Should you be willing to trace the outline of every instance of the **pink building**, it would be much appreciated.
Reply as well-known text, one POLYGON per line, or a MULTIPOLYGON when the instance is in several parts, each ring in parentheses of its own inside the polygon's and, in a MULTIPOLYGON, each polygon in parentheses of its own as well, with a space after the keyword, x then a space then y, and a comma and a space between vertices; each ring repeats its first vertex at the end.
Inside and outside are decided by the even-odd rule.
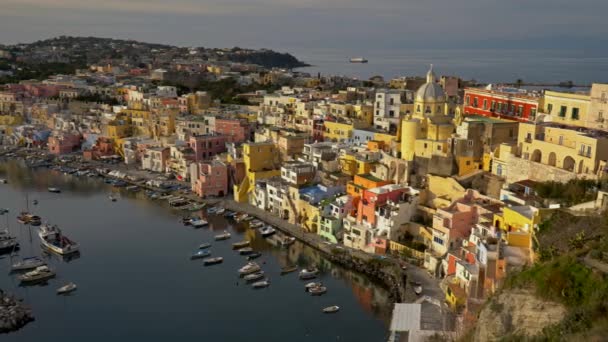
POLYGON ((73 152, 79 150, 82 140, 82 136, 77 133, 73 133, 61 132, 53 135, 49 137, 47 144, 50 152, 57 155, 65 154, 73 152))
POLYGON ((215 161, 203 162, 198 164, 198 176, 193 183, 193 190, 197 195, 201 197, 216 196, 221 197, 226 195, 228 190, 228 166, 222 162, 214 160, 215 161))
POLYGON ((226 142, 228 138, 226 135, 210 134, 201 135, 191 136, 188 143, 190 147, 194 150, 195 154, 195 161, 200 161, 209 159, 218 154, 226 152, 226 142))
POLYGON ((243 119, 221 118, 216 118, 215 123, 215 132, 228 136, 228 142, 241 143, 245 142, 250 140, 251 136, 251 128, 247 120, 243 119))

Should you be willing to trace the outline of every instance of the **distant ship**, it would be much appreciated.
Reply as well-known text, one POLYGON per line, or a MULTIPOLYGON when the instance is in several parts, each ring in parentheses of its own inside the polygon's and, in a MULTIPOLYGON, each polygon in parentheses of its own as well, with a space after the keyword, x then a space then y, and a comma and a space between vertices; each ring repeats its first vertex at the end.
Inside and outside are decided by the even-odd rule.
POLYGON ((350 63, 368 63, 368 60, 362 57, 355 57, 350 59, 350 63))

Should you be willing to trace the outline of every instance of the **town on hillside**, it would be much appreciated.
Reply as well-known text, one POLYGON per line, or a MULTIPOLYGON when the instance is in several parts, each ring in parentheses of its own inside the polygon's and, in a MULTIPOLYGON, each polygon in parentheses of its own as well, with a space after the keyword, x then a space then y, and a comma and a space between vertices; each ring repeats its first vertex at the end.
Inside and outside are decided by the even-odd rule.
MULTIPOLYGON (((172 181, 188 186, 188 191, 202 199, 223 199, 265 211, 342 250, 356 250, 383 259, 398 260, 404 269, 419 269, 431 277, 439 290, 428 294, 423 283, 419 299, 403 305, 432 305, 452 312, 456 318, 456 333, 474 325, 487 300, 503 287, 510 275, 547 258, 555 246, 539 233, 555 215, 594 216, 608 207, 608 121, 608 84, 594 83, 588 87, 544 89, 468 82, 455 75, 441 75, 441 65, 419 67, 428 73, 386 80, 381 77, 364 80, 332 75, 308 74, 294 69, 305 64, 292 56, 265 50, 188 48, 92 38, 62 37, 32 44, 0 47, 0 144, 3 149, 45 152, 49 159, 68 158, 120 170, 148 175, 157 189, 172 181)), ((403 324, 390 325, 394 342, 402 332, 403 324)), ((395 308, 395 315, 415 311, 409 306, 395 308)), ((594 258, 600 262, 607 257, 608 249, 594 258)))

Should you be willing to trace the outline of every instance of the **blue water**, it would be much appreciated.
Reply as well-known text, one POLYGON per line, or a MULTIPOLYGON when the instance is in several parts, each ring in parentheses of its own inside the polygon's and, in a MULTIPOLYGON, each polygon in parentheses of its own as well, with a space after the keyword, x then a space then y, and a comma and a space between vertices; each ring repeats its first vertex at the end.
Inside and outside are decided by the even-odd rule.
POLYGON ((9 259, 0 260, 0 288, 19 295, 33 310, 36 320, 17 332, 2 336, 1 341, 181 341, 186 340, 217 341, 382 341, 385 336, 390 304, 386 292, 364 277, 330 264, 314 250, 297 243, 286 249, 277 248, 242 225, 231 225, 222 217, 210 216, 211 228, 195 229, 178 224, 178 216, 163 205, 144 199, 143 193, 132 194, 122 190, 115 194, 121 198, 113 203, 108 200, 108 193, 115 190, 98 180, 80 179, 46 170, 34 172, 12 165, 0 165, 0 177, 9 178, 9 184, 0 185, 0 206, 11 210, 7 217, 0 216, 0 225, 8 224, 22 244, 21 256, 41 255, 36 228, 19 225, 14 218, 25 206, 25 193, 31 200, 38 199, 40 204, 29 208, 52 223, 58 224, 70 238, 80 243, 82 252, 79 258, 66 262, 55 256, 45 256, 58 275, 45 286, 19 287, 16 276, 8 274, 9 259), (236 270, 247 262, 231 249, 231 244, 246 238, 253 240, 253 248, 264 254, 257 260, 270 278, 271 287, 255 291, 239 280, 236 270), (312 297, 303 291, 304 282, 297 279, 297 273, 280 276, 280 267, 292 263, 302 266, 318 265, 322 271, 321 280, 328 286, 328 293, 320 297, 312 297), (201 242, 212 242, 212 255, 225 257, 224 264, 204 268, 201 261, 190 261, 189 257, 201 242), (80 287, 73 295, 65 297, 54 294, 57 288, 71 280, 80 287), (213 242, 213 235, 225 229, 233 231, 232 239, 222 242, 213 242), (341 305, 341 311, 333 315, 322 314, 320 309, 330 305, 341 305), (46 192, 47 186, 59 186, 64 191, 57 195, 46 192))
POLYGON ((324 74, 336 74, 367 79, 375 75, 383 76, 387 80, 394 77, 403 76, 425 75, 430 64, 434 64, 434 69, 438 75, 455 75, 465 79, 475 79, 482 82, 496 83, 503 82, 515 82, 518 78, 528 82, 558 82, 571 80, 577 84, 608 83, 608 56, 588 53, 581 50, 549 50, 477 49, 434 49, 436 50, 399 48, 389 49, 365 49, 363 43, 361 49, 327 48, 313 49, 293 47, 286 49, 301 60, 313 65, 312 67, 297 69, 316 75, 318 71, 324 74), (349 63, 349 58, 362 56, 370 61, 366 64, 357 64, 349 63))

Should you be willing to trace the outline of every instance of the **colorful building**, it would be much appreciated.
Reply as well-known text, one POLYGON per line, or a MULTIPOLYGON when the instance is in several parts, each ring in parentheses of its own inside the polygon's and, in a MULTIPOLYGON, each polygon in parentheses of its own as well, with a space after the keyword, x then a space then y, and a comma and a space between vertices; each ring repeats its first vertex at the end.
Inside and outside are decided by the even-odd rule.
POLYGON ((216 196, 221 197, 227 195, 229 182, 228 177, 228 168, 226 164, 220 161, 214 160, 214 161, 195 163, 192 168, 194 171, 191 176, 193 180, 193 191, 200 197, 216 196))
POLYGON ((464 105, 464 115, 479 115, 489 117, 495 117, 525 122, 534 122, 541 104, 541 97, 533 95, 518 89, 506 88, 492 90, 476 88, 465 88, 464 105))

